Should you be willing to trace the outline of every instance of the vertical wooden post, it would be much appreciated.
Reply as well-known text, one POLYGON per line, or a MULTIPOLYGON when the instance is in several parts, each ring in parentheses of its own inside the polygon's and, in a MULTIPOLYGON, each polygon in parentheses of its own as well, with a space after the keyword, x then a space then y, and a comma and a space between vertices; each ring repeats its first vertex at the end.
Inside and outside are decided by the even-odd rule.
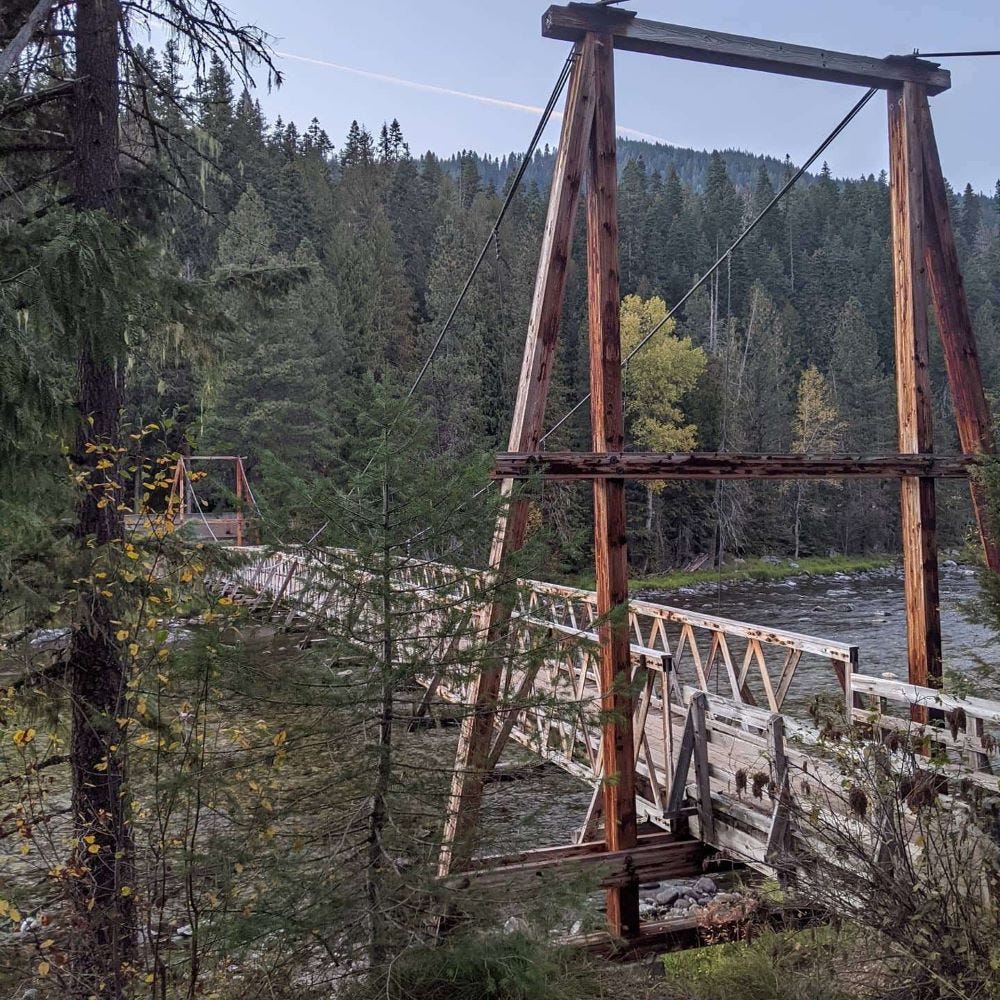
POLYGON ((179 486, 179 493, 180 505, 179 516, 175 521, 175 525, 179 527, 185 522, 187 511, 187 505, 188 501, 187 492, 187 478, 188 472, 185 458, 182 456, 179 461, 178 469, 178 473, 180 481, 179 486))
POLYGON ((235 488, 236 510, 236 546, 240 548, 243 544, 243 505, 244 477, 242 459, 237 456, 235 460, 235 488))
MULTIPOLYGON (((542 245, 509 443, 510 451, 536 451, 544 428, 544 416, 562 313, 571 242, 593 118, 593 44, 583 43, 577 50, 577 57, 570 78, 542 245)), ((498 598, 486 610, 481 634, 489 657, 471 687, 469 698, 472 708, 463 721, 458 746, 455 771, 445 821, 438 873, 444 875, 465 865, 471 856, 472 836, 478 821, 505 658, 503 653, 511 611, 509 602, 498 598)), ((529 507, 527 500, 514 498, 501 515, 494 535, 490 566, 499 579, 508 569, 509 557, 524 545, 529 507)), ((513 480, 503 481, 502 496, 512 497, 513 480)))
MULTIPOLYGON (((941 342, 960 444, 965 454, 993 453, 994 448, 990 412, 983 387, 981 368, 952 228, 945 184, 939 158, 928 101, 925 92, 918 95, 918 120, 923 161, 925 226, 925 264, 941 342)), ((994 572, 1000 573, 1000 548, 990 532, 985 500, 981 486, 973 476, 970 480, 973 505, 987 566, 994 572)))
MULTIPOLYGON (((621 451, 624 447, 624 414, 621 362, 618 220, 613 41, 610 35, 590 35, 595 52, 595 108, 586 200, 588 238, 587 251, 592 443, 594 452, 621 451)), ((626 610, 628 601, 625 479, 607 478, 594 480, 594 524, 597 609, 603 620, 599 628, 605 842, 609 851, 620 851, 637 845, 633 718, 629 626, 626 610)), ((607 916, 612 933, 630 937, 639 934, 638 883, 607 890, 607 916)))
MULTIPOLYGON (((923 86, 909 82, 888 92, 890 181, 894 278, 895 346, 899 452, 904 453, 930 453, 933 449, 931 400, 928 359, 927 301, 924 280, 924 174, 918 115, 923 86)), ((941 634, 940 630, 934 482, 931 478, 907 477, 900 480, 901 522, 908 643, 909 680, 915 684, 937 686, 941 676, 941 634)), ((927 711, 915 707, 914 718, 923 722, 927 711)))

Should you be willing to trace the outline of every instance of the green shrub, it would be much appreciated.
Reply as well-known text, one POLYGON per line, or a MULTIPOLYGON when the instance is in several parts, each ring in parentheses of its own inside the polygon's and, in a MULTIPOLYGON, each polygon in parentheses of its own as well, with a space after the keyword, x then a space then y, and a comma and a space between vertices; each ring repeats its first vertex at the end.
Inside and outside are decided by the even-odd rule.
POLYGON ((528 934, 519 932, 507 934, 471 934, 453 937, 439 947, 423 947, 403 952, 383 971, 372 975, 348 992, 349 1000, 367 1000, 379 997, 389 1000, 587 1000, 608 996, 595 965, 580 951, 556 946, 528 934))
POLYGON ((751 941, 734 942, 674 953, 663 957, 666 985, 663 995, 671 1000, 820 1000, 845 1000, 849 996, 842 974, 847 952, 837 932, 825 928, 816 931, 790 932, 767 932, 751 941))

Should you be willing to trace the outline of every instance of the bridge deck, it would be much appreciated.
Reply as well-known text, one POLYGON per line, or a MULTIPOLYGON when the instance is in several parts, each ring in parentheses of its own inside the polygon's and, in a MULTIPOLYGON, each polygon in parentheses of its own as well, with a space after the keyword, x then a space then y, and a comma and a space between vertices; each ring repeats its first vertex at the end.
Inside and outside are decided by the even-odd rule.
MULTIPOLYGON (((688 825, 701 841, 737 859, 759 865, 784 863, 802 849, 818 849, 796 816, 822 814, 834 822, 849 821, 853 807, 844 786, 844 750, 837 736, 859 726, 878 742, 905 734, 935 756, 934 771, 943 782, 973 782, 996 792, 1000 739, 1000 701, 960 697, 860 673, 858 647, 785 630, 771 629, 646 601, 631 601, 629 609, 635 700, 637 811, 640 819, 671 832, 688 825), (783 711, 802 660, 820 664, 843 697, 840 715, 819 727, 783 711), (909 717, 914 704, 947 718, 947 724, 913 724, 909 717)), ((596 596, 593 592, 535 581, 522 581, 513 618, 518 654, 508 660, 490 765, 495 767, 509 738, 594 786, 593 803, 578 838, 590 842, 599 824, 601 770, 596 596)), ((450 661, 477 641, 474 620, 454 610, 476 601, 483 575, 433 563, 412 562, 396 571, 394 585, 414 604, 412 643, 429 662, 421 714, 440 702, 468 706, 468 680, 450 661)), ((285 606, 293 616, 363 617, 365 587, 347 553, 272 552, 246 548, 247 562, 231 571, 220 585, 256 605, 285 606)))

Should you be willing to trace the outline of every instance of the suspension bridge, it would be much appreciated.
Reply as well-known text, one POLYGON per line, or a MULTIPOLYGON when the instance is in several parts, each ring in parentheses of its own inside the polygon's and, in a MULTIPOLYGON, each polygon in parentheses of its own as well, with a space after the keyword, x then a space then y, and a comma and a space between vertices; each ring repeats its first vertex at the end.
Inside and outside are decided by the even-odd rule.
MULTIPOLYGON (((525 543, 529 506, 514 484, 532 477, 593 483, 595 592, 521 580, 514 599, 477 600, 474 573, 423 561, 396 567, 392 585, 427 602, 413 627, 437 626, 434 596, 447 593, 477 621, 474 630, 441 635, 439 648, 428 658, 422 712, 444 702, 461 706, 463 719, 450 802, 445 817, 440 874, 503 874, 592 863, 612 866, 605 878, 609 927, 616 936, 640 937, 638 883, 657 874, 695 869, 705 851, 720 851, 755 865, 794 867, 796 857, 820 849, 797 817, 820 814, 849 816, 841 774, 829 749, 830 730, 860 730, 875 747, 915 738, 943 794, 956 782, 995 790, 1000 701, 943 694, 934 483, 941 477, 968 477, 986 564, 1000 573, 1000 551, 989 531, 983 492, 969 469, 994 451, 991 424, 931 117, 930 99, 951 87, 949 71, 917 56, 868 57, 651 21, 604 3, 551 6, 543 17, 542 34, 573 45, 525 158, 526 164, 564 88, 566 99, 508 448, 498 459, 494 476, 508 504, 496 527, 486 580, 510 578, 511 556, 525 543), (726 261, 878 92, 887 95, 898 452, 887 456, 626 453, 622 368, 726 261), (640 479, 844 479, 858 475, 899 481, 907 638, 906 682, 866 675, 862 651, 849 645, 628 598, 625 481, 640 479), (624 359, 621 350, 614 61, 616 49, 867 89, 845 116, 725 252, 624 359), (473 853, 484 783, 511 739, 593 785, 593 801, 574 843, 508 858, 477 859, 473 853), (573 232, 582 195, 586 214, 590 392, 546 431, 546 406, 559 335, 573 232), (928 309, 933 307, 962 454, 934 455, 928 309), (839 719, 823 726, 790 713, 804 661, 820 663, 841 695, 839 719), (545 452, 548 436, 589 402, 591 452, 545 452), (474 675, 458 683, 446 664, 471 641, 534 654, 490 657, 474 675)), ((311 548, 273 551, 236 546, 247 558, 218 584, 248 604, 322 619, 357 614, 364 590, 343 573, 345 554, 311 548)), ((410 391, 411 396, 433 361, 523 177, 523 163, 476 263, 410 391)), ((917 854, 922 848, 906 824, 891 833, 917 854)))

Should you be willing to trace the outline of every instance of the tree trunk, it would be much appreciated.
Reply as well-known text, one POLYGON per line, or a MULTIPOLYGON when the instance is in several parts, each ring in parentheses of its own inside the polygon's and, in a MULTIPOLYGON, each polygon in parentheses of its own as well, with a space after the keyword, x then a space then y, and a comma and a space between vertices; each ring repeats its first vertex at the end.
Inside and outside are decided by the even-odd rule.
MULTIPOLYGON (((124 753, 116 749, 123 738, 116 719, 123 715, 126 672, 115 630, 115 608, 103 581, 94 578, 81 595, 82 619, 74 632, 69 664, 72 690, 72 808, 76 843, 73 860, 86 873, 72 883, 76 931, 71 936, 72 995, 121 997, 126 993, 128 969, 138 950, 133 895, 121 891, 132 884, 133 847, 128 818, 129 799, 124 753)), ((78 0, 75 32, 77 77, 74 113, 74 195, 77 210, 103 210, 115 218, 118 212, 119 0, 78 0)), ((78 472, 85 477, 78 508, 77 537, 94 540, 96 559, 113 567, 125 531, 118 507, 121 497, 118 449, 121 439, 119 362, 113 351, 102 351, 98 345, 112 342, 108 331, 87 328, 87 316, 82 316, 78 368, 78 409, 80 417, 73 458, 78 472), (112 461, 109 469, 97 467, 103 457, 112 461)))
POLYGON ((388 478, 383 477, 383 538, 381 590, 382 638, 380 709, 378 720, 378 740, 375 781, 369 818, 368 861, 366 872, 366 888, 370 927, 369 960, 373 967, 381 966, 387 958, 386 926, 384 908, 384 869, 385 853, 383 840, 388 814, 388 795, 391 777, 392 755, 392 721, 394 690, 392 675, 394 660, 394 640, 392 626, 392 592, 388 478))

